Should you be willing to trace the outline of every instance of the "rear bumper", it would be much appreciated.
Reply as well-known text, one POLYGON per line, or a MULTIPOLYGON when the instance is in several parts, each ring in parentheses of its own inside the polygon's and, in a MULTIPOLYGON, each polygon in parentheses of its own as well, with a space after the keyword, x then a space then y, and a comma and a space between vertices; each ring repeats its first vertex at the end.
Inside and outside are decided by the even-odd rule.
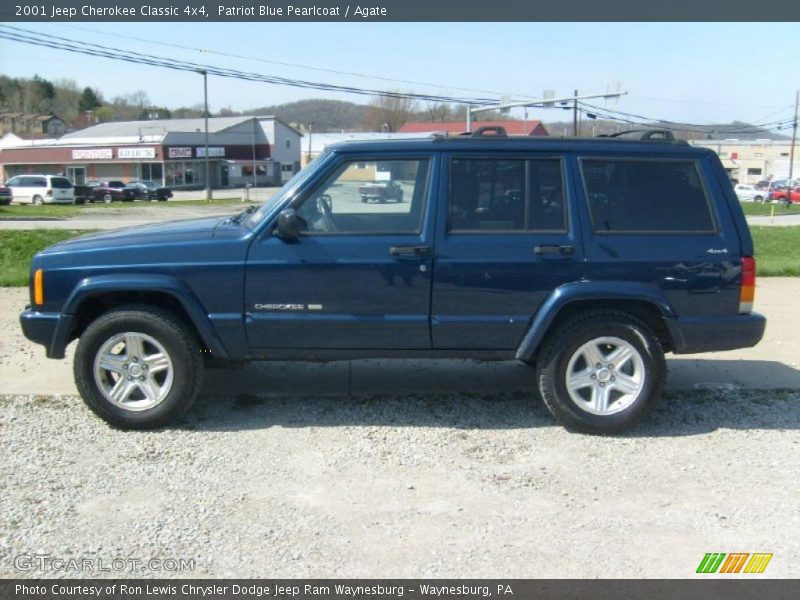
POLYGON ((27 306, 20 316, 20 322, 23 333, 27 339, 35 343, 45 346, 47 358, 63 358, 65 354, 65 337, 64 333, 69 324, 57 313, 47 313, 36 311, 27 306))
POLYGON ((724 316, 682 317, 675 317, 665 319, 673 341, 675 354, 684 354, 737 349, 755 346, 763 337, 766 325, 766 318, 758 313, 724 316))

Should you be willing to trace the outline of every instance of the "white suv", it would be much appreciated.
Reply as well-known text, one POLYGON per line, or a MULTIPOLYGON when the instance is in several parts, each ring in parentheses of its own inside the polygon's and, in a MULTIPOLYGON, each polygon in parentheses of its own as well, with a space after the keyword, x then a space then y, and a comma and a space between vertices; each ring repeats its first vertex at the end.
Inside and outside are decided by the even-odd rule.
POLYGON ((12 197, 12 202, 22 204, 28 203, 38 205, 54 203, 74 204, 75 200, 74 186, 72 182, 64 176, 52 175, 19 175, 9 180, 5 185, 11 189, 12 197))

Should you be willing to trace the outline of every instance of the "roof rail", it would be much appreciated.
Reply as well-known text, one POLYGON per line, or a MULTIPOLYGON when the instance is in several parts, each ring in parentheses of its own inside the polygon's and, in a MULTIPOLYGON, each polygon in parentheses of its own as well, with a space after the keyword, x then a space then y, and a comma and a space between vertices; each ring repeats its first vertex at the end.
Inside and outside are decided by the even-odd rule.
POLYGON ((461 136, 478 137, 508 137, 506 129, 501 126, 483 126, 471 132, 468 131, 461 134, 461 136))
POLYGON ((672 131, 667 129, 652 129, 650 130, 634 129, 619 132, 612 134, 603 134, 596 136, 599 137, 618 138, 633 133, 641 133, 638 139, 645 141, 659 140, 660 141, 677 141, 672 131))

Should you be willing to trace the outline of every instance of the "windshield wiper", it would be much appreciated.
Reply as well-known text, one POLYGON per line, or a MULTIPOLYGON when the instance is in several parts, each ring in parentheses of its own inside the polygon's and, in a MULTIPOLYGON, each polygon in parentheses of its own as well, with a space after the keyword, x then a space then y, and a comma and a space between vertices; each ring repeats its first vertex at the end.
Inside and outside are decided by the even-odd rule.
POLYGON ((224 223, 233 223, 237 224, 241 222, 245 217, 253 213, 257 209, 257 205, 251 205, 244 210, 240 213, 234 216, 228 217, 221 222, 224 223))

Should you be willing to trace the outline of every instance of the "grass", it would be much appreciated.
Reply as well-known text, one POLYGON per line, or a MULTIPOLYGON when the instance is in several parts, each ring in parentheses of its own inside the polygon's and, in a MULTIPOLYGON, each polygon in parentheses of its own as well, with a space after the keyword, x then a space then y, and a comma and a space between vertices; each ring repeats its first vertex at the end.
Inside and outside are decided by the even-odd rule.
POLYGON ((773 226, 755 226, 750 228, 754 243, 757 262, 757 274, 764 277, 779 276, 800 276, 800 226, 791 227, 773 226))
POLYGON ((776 217, 785 215, 800 214, 800 208, 792 206, 788 207, 785 202, 774 201, 769 203, 743 202, 740 203, 746 216, 770 216, 773 210, 776 217))
MULTIPOLYGON (((29 266, 33 255, 41 249, 58 242, 88 232, 88 230, 70 230, 39 229, 35 230, 0 230, 0 287, 19 286, 28 286, 29 266)), ((780 276, 800 276, 800 226, 792 227, 779 227, 755 226, 751 229, 758 263, 758 275, 763 277, 780 276)))
POLYGON ((69 238, 88 232, 75 230, 38 229, 36 230, 0 230, 0 287, 19 286, 27 286, 31 259, 37 252, 46 247, 69 238))
POLYGON ((207 202, 203 200, 172 201, 162 202, 155 201, 147 202, 138 201, 132 202, 95 203, 80 205, 45 205, 41 206, 23 205, 0 206, 0 219, 25 219, 48 218, 64 219, 78 217, 85 211, 90 211, 112 209, 132 209, 150 207, 159 208, 174 208, 208 206, 214 207, 227 206, 249 206, 255 202, 241 202, 241 198, 218 198, 207 202))

